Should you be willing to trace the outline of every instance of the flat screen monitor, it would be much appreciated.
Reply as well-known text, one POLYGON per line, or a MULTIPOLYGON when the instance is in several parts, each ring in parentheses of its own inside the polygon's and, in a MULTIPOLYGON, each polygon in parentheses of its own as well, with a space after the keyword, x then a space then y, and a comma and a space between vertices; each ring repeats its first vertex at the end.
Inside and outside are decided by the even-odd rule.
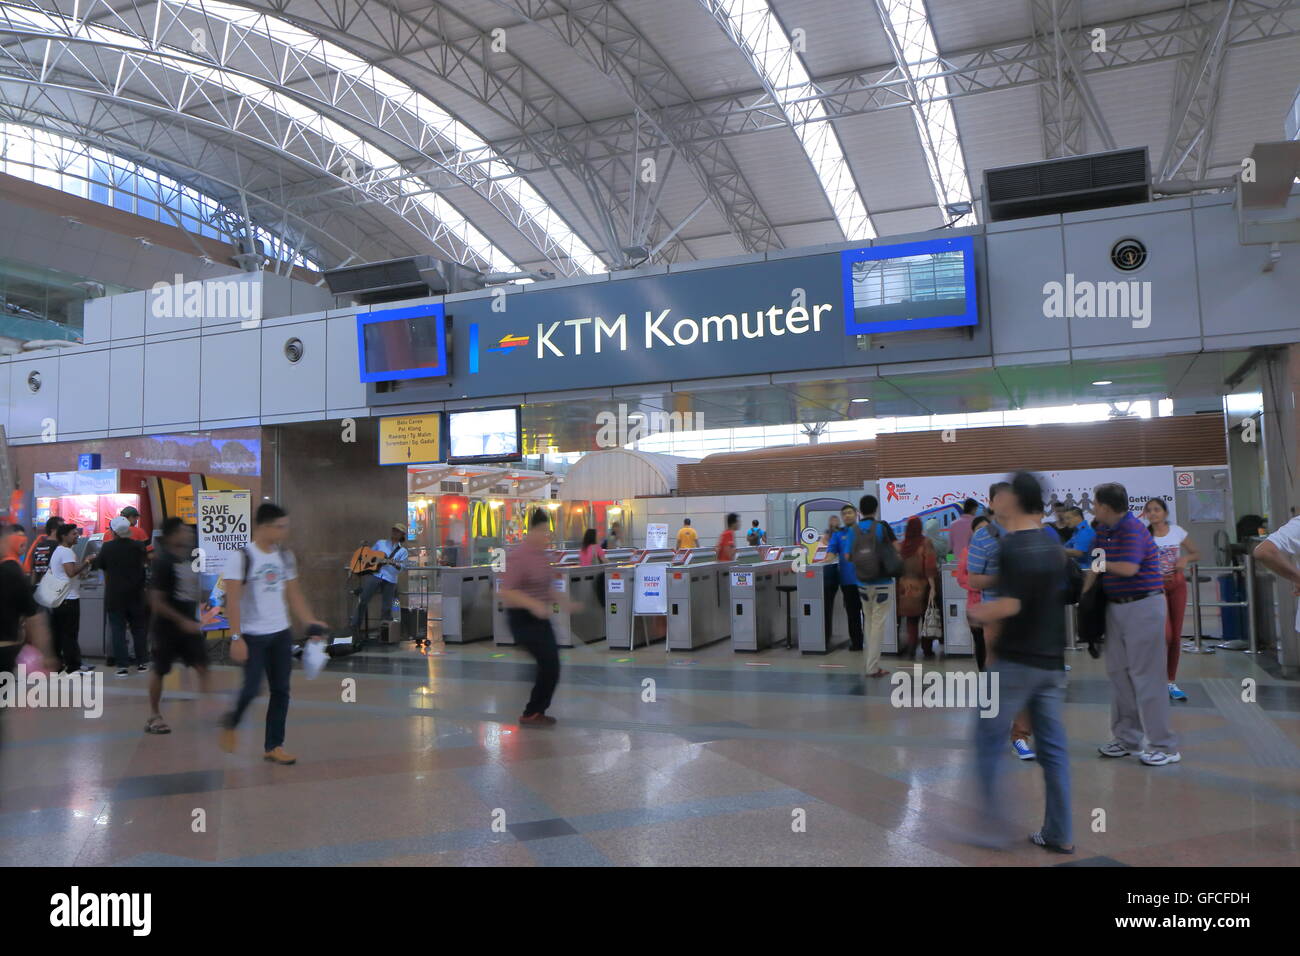
POLYGON ((842 252, 842 264, 847 334, 866 334, 975 325, 978 321, 978 302, 976 293, 973 237, 964 236, 849 250, 842 252))
POLYGON ((515 461, 522 459, 521 426, 521 415, 519 406, 465 411, 452 411, 447 413, 447 462, 452 463, 515 461))
POLYGON ((357 314, 357 324, 361 382, 373 382, 445 376, 449 372, 446 322, 444 308, 440 303, 414 306, 357 314))

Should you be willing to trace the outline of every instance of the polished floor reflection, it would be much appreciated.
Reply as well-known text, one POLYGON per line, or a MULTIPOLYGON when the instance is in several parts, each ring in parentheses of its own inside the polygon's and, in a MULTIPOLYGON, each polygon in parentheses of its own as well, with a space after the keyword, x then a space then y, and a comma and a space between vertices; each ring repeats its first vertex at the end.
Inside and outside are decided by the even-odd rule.
MULTIPOLYGON (((805 658, 783 648, 741 657, 724 645, 668 655, 661 644, 623 654, 598 645, 562 651, 564 671, 554 707, 555 729, 520 728, 517 721, 532 668, 523 653, 486 644, 447 646, 435 642, 430 649, 381 648, 332 663, 317 680, 295 671, 286 747, 300 758, 296 767, 273 766, 260 759, 262 701, 253 705, 235 755, 219 750, 214 722, 238 675, 233 668, 216 668, 217 693, 200 700, 173 674, 164 710, 173 734, 145 736, 146 677, 105 678, 106 707, 97 720, 67 709, 6 711, 0 765, 0 864, 5 865, 1076 865, 1297 865, 1300 855, 1300 684, 1274 679, 1239 652, 1184 657, 1179 679, 1190 700, 1176 706, 1175 725, 1183 740, 1183 763, 1158 769, 1097 756, 1095 747, 1109 739, 1109 688, 1101 662, 1073 653, 1067 708, 1078 854, 1053 856, 1027 844, 1005 852, 978 849, 953 837, 972 828, 968 763, 973 711, 892 707, 888 682, 864 682, 857 653, 805 658), (1259 683, 1256 703, 1240 703, 1243 677, 1259 683)), ((1006 768, 1026 834, 1040 824, 1042 781, 1036 765, 1014 759, 1008 747, 1006 768)), ((968 671, 970 658, 951 658, 925 667, 968 671)))

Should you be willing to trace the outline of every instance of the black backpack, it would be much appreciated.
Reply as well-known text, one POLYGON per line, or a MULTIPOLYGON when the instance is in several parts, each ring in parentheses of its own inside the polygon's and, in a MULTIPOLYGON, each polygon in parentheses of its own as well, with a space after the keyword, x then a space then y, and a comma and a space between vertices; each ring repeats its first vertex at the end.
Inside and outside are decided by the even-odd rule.
POLYGON ((885 541, 881 523, 872 519, 873 529, 869 532, 864 532, 861 523, 855 526, 850 557, 859 583, 864 584, 884 577, 893 578, 901 577, 903 570, 903 561, 890 542, 885 541))

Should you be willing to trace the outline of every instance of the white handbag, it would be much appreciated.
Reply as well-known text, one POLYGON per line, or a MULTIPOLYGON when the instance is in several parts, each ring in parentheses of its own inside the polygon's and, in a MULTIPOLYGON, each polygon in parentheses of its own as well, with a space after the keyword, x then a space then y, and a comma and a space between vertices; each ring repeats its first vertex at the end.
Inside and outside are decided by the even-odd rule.
POLYGON ((52 574, 47 572, 42 578, 35 591, 34 597, 38 604, 50 609, 58 607, 64 600, 73 583, 71 578, 57 578, 52 574))

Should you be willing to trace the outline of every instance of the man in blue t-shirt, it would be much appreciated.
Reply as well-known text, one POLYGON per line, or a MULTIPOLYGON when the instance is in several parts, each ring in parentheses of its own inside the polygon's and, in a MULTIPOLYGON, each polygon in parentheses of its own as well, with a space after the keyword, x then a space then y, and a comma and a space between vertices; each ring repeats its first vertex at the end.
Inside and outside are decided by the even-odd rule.
MULTIPOLYGON (((862 651, 864 644, 862 620, 862 606, 857 580, 851 560, 853 533, 857 519, 857 510, 851 505, 843 505, 840 513, 843 526, 832 534, 827 546, 828 553, 837 556, 836 578, 839 591, 842 595, 848 620, 851 651, 862 651)), ((826 607, 827 619, 827 634, 830 632, 834 598, 826 607)))

